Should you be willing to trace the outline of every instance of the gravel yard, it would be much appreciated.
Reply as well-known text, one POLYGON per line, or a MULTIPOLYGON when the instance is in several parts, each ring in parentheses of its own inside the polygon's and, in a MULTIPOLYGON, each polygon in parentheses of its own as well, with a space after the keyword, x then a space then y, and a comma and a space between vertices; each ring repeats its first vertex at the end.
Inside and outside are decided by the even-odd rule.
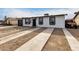
MULTIPOLYGON (((71 49, 69 43, 66 38, 64 33, 62 29, 56 28, 54 28, 54 30, 46 43, 42 50, 43 51, 71 51, 71 49)), ((46 29, 47 28, 41 28, 39 29, 38 29, 30 33, 26 34, 14 39, 8 41, 4 43, 1 43, 0 47, 0 51, 13 51, 20 47, 24 44, 28 42, 27 41, 31 40, 33 38, 46 29)), ((35 28, 29 27, 10 27, 12 28, 8 28, 0 29, 0 38, 6 38, 4 37, 8 36, 12 34, 15 34, 26 30, 33 29, 35 28)), ((72 35, 73 36, 78 40, 79 40, 79 29, 67 29, 72 35)))
POLYGON ((18 27, 14 27, 16 28, 7 29, 3 30, 0 35, 0 38, 10 35, 16 33, 29 29, 30 29, 32 28, 28 28, 18 27))
POLYGON ((68 29, 68 30, 79 42, 79 29, 68 29))
POLYGON ((12 51, 18 48, 25 43, 32 38, 37 35, 44 30, 46 29, 44 28, 40 28, 42 29, 39 29, 35 31, 33 31, 33 32, 20 37, 13 40, 11 40, 7 42, 0 45, 0 50, 3 51, 12 51))
POLYGON ((45 51, 70 51, 71 49, 68 43, 68 41, 67 41, 63 32, 62 29, 60 29, 56 28, 56 30, 55 28, 52 34, 46 44, 43 48, 42 50, 45 51))
POLYGON ((0 33, 4 33, 8 31, 10 31, 16 28, 16 29, 20 27, 15 26, 17 27, 13 27, 7 28, 8 27, 4 28, 0 28, 0 33))
POLYGON ((12 28, 8 28, 0 29, 0 33, 4 33, 12 31, 18 29, 20 29, 20 27, 10 27, 12 28))

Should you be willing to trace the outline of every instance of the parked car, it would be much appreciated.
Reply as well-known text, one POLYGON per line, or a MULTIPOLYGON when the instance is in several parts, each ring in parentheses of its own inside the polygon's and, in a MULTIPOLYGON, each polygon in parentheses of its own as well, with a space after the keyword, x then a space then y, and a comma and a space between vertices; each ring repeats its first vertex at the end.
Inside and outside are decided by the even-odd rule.
POLYGON ((74 20, 66 20, 65 23, 65 27, 68 28, 77 28, 77 26, 74 20))

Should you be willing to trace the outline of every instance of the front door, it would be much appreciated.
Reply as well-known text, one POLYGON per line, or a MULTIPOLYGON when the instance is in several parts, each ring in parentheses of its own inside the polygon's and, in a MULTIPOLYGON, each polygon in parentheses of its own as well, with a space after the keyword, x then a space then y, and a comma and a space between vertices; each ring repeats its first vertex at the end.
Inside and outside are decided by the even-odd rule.
POLYGON ((18 20, 18 26, 23 26, 23 20, 18 20))
POLYGON ((36 19, 33 19, 33 27, 37 26, 36 25, 36 19))

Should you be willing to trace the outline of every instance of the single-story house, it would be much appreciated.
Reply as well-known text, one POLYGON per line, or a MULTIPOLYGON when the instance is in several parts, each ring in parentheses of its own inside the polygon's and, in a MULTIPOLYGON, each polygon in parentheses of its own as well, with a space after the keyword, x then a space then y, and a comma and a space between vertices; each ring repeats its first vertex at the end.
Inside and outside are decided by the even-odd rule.
POLYGON ((18 26, 24 26, 37 27, 50 27, 61 28, 65 28, 65 15, 68 15, 66 14, 62 14, 54 15, 44 14, 44 16, 30 17, 23 17, 23 18, 18 20, 18 26))
POLYGON ((0 21, 0 25, 3 25, 3 22, 5 21, 1 20, 0 21))
POLYGON ((6 25, 18 25, 18 18, 9 17, 8 16, 5 20, 6 25))

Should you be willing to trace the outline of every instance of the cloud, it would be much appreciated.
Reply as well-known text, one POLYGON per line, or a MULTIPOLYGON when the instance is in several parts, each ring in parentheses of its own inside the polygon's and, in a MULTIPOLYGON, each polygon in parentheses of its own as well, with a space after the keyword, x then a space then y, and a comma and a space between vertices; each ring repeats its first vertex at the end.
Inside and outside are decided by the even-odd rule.
POLYGON ((64 18, 69 19, 70 19, 74 17, 76 15, 73 13, 79 11, 79 8, 54 8, 56 9, 52 8, 48 10, 43 11, 45 10, 38 12, 40 13, 36 13, 40 15, 47 13, 52 14, 50 15, 61 14, 69 14, 64 18))
POLYGON ((44 9, 40 8, 39 9, 37 8, 33 9, 35 8, 3 8, 5 9, 0 9, 0 18, 3 18, 4 16, 11 17, 27 17, 36 16, 40 16, 46 13, 49 13, 50 15, 59 14, 68 14, 66 17, 66 19, 71 18, 75 17, 74 16, 74 12, 75 12, 79 11, 79 8, 42 8, 44 9))
POLYGON ((7 16, 10 17, 28 17, 32 15, 32 13, 28 11, 26 11, 26 12, 21 10, 15 9, 10 9, 10 11, 7 16))

